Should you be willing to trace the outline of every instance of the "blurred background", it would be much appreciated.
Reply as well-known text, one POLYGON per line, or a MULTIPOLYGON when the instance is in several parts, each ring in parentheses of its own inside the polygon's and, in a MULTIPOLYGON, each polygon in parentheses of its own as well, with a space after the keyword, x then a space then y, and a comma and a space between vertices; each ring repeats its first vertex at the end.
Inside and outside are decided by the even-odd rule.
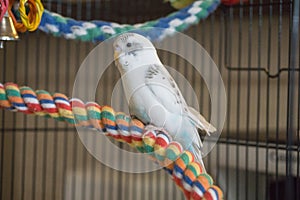
MULTIPOLYGON (((213 150, 205 159, 206 168, 217 184, 223 189, 225 198, 230 200, 253 199, 261 200, 300 199, 300 148, 300 132, 299 29, 299 8, 295 8, 295 1, 283 0, 254 0, 231 6, 222 5, 212 14, 208 18, 184 32, 197 41, 205 48, 218 67, 225 85, 227 96, 227 111, 225 125, 218 143, 213 150), (298 23, 293 32, 293 20, 298 23)), ((163 170, 142 174, 136 174, 120 172, 105 166, 91 155, 82 144, 74 127, 53 120, 0 110, 0 199, 125 199, 185 199, 181 192, 163 170)), ((57 38, 36 30, 36 32, 20 34, 20 42, 6 42, 0 52, 0 82, 16 82, 19 86, 27 85, 34 89, 44 89, 52 93, 61 92, 71 97, 77 71, 86 57, 98 43, 84 42, 57 38)), ((104 20, 122 23, 138 23, 162 17, 174 11, 170 5, 160 0, 135 1, 131 0, 71 0, 51 1, 42 1, 46 9, 79 20, 104 20)), ((174 54, 159 50, 159 56, 164 63, 182 74, 193 87, 199 103, 199 110, 206 118, 210 117, 210 97, 205 84, 201 77, 185 60, 174 54)), ((121 98, 111 99, 111 94, 120 76, 113 63, 106 70, 99 83, 95 100, 101 105, 110 105, 112 101, 122 110, 127 110, 121 98)), ((109 154, 103 144, 102 148, 106 156, 124 162, 120 156, 109 154)), ((106 55, 99 55, 99 65, 106 59, 106 55)), ((188 102, 190 95, 185 93, 184 86, 179 83, 188 102)), ((187 49, 196 59, 200 59, 192 49, 187 49)), ((122 148, 126 148, 124 144, 114 143, 122 148)))

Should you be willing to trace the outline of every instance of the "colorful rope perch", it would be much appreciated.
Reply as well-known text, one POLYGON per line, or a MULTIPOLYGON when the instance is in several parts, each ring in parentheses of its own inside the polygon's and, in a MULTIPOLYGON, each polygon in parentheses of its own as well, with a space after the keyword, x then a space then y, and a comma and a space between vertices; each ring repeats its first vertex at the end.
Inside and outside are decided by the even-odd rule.
POLYGON ((183 150, 179 142, 173 141, 169 134, 152 126, 146 126, 140 121, 136 119, 132 119, 124 113, 120 112, 115 112, 110 106, 101 106, 94 102, 84 103, 78 99, 68 99, 64 94, 58 93, 51 95, 46 91, 42 90, 33 91, 31 88, 25 86, 21 87, 13 83, 0 84, 0 107, 12 111, 22 112, 28 114, 35 114, 41 116, 50 117, 60 121, 65 121, 71 124, 91 128, 100 131, 118 141, 126 143, 135 148, 140 152, 148 153, 153 160, 162 166, 171 176, 178 187, 182 189, 185 195, 186 199, 193 200, 219 200, 223 199, 223 192, 215 185, 213 185, 213 181, 209 174, 202 172, 201 165, 194 160, 194 156, 191 152, 183 150))
POLYGON ((43 14, 39 29, 55 36, 61 36, 67 39, 75 39, 85 41, 102 41, 120 33, 124 32, 144 29, 144 33, 138 32, 141 34, 146 35, 152 40, 161 40, 167 36, 173 35, 177 31, 184 31, 192 25, 197 24, 200 20, 205 18, 216 9, 220 2, 220 0, 199 0, 186 7, 165 17, 155 20, 133 25, 125 24, 124 25, 111 22, 101 21, 93 21, 87 22, 83 21, 79 21, 69 18, 64 17, 56 13, 45 10, 43 14))

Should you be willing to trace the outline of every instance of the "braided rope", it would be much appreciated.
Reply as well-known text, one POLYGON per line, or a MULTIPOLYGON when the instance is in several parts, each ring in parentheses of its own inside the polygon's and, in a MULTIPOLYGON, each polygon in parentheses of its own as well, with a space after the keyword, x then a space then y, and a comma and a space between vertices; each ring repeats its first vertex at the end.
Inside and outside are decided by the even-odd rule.
POLYGON ((0 82, 0 107, 8 110, 22 112, 26 114, 35 114, 41 116, 50 117, 60 121, 64 121, 76 125, 95 129, 102 132, 106 135, 118 141, 126 143, 135 148, 140 152, 148 153, 153 160, 164 168, 171 176, 175 183, 183 192, 186 198, 190 200, 219 200, 223 199, 223 194, 220 188, 213 184, 213 180, 209 174, 203 172, 201 165, 196 162, 192 153, 183 149, 180 143, 173 141, 169 134, 150 125, 146 126, 140 121, 136 119, 132 119, 124 113, 120 112, 115 112, 110 106, 101 106, 94 102, 83 103, 80 99, 73 98, 69 100, 64 94, 56 93, 52 95, 48 92, 44 90, 40 90, 34 91, 30 88, 26 86, 20 87, 14 83, 7 83, 3 85, 0 82))
POLYGON ((176 12, 172 13, 165 17, 143 23, 131 25, 127 24, 121 24, 103 21, 78 21, 70 18, 64 17, 56 13, 45 10, 40 24, 39 29, 55 36, 61 36, 67 39, 73 39, 85 41, 102 41, 123 32, 131 31, 144 30, 139 32, 141 34, 146 35, 152 40, 161 40, 167 36, 173 35, 176 31, 180 32, 185 30, 191 26, 197 24, 202 19, 206 18, 209 14, 215 10, 220 3, 220 0, 198 0, 190 5, 176 12))
POLYGON ((8 8, 9 3, 8 0, 0 0, 0 21, 3 19, 4 15, 6 12, 8 8))

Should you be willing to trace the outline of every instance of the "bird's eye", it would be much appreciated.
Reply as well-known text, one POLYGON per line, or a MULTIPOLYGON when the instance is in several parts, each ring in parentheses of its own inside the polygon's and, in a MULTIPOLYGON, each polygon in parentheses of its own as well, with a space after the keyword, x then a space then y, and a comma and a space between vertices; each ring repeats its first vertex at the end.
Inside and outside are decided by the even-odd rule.
POLYGON ((126 45, 127 47, 131 47, 132 45, 132 43, 127 43, 126 45))

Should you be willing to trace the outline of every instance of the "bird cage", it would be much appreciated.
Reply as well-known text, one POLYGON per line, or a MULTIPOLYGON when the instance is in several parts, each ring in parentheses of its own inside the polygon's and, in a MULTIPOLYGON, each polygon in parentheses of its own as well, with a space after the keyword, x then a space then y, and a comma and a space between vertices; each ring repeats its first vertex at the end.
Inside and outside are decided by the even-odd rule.
MULTIPOLYGON (((220 72, 226 91, 226 102, 217 101, 226 107, 226 116, 220 137, 211 152, 203 159, 207 170, 224 193, 224 199, 236 200, 247 199, 265 200, 300 199, 300 128, 299 21, 299 0, 248 0, 233 3, 220 2, 215 11, 195 25, 182 32, 201 45, 212 59, 220 72)), ((2 110, 0 114, 0 199, 77 199, 125 199, 150 199, 185 199, 184 194, 177 187, 164 170, 157 170, 146 173, 129 173, 116 170, 98 161, 89 151, 73 126, 47 118, 2 110)), ((77 73, 89 54, 99 45, 99 41, 85 41, 53 36, 40 29, 32 32, 19 33, 19 42, 6 41, 0 51, 0 83, 12 82, 51 92, 61 92, 71 98, 77 73)), ((60 1, 47 0, 42 2, 46 10, 71 18, 82 21, 102 20, 124 24, 136 24, 164 17, 175 11, 171 4, 162 0, 146 0, 142 1, 122 0, 102 0, 60 1)), ((211 118, 211 97, 206 83, 196 69, 182 57, 163 50, 158 50, 158 55, 171 72, 176 72, 175 79, 188 103, 194 103, 190 96, 195 96, 197 101, 197 108, 207 118, 211 118), (193 88, 194 94, 190 95, 188 87, 193 88)), ((112 61, 104 71, 95 92, 95 101, 102 105, 113 105, 122 111, 129 111, 119 94, 113 90, 121 77, 112 61)), ((125 165, 128 161, 119 154, 117 156, 108 150, 109 141, 119 148, 129 150, 128 145, 109 140, 98 146, 105 157, 125 165)), ((100 67, 114 53, 108 51, 98 55, 96 62, 100 67)), ((194 60, 202 59, 192 48, 186 47, 186 51, 192 55, 194 60)), ((178 40, 172 43, 174 50, 184 45, 184 41, 178 40)), ((98 70, 94 68, 85 79, 86 83, 98 70)), ((133 162, 132 165, 143 166, 142 162, 133 162)), ((89 101, 88 94, 84 100, 89 101)))

